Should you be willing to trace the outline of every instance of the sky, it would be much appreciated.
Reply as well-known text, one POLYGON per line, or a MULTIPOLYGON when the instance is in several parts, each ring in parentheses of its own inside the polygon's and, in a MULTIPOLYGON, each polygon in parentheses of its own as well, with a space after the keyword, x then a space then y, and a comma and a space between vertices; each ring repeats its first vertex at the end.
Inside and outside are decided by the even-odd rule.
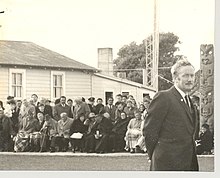
MULTIPOLYGON (((108 47, 113 48, 113 59, 117 58, 117 53, 122 46, 129 44, 133 41, 140 43, 153 32, 153 0, 60 0, 0 0, 0 11, 4 10, 5 14, 0 14, 0 40, 30 41, 93 67, 97 67, 97 48, 101 48, 108 47)), ((200 54, 199 52, 200 44, 214 44, 214 11, 215 7, 214 0, 158 0, 159 32, 172 32, 179 37, 181 42, 179 54, 187 56, 197 70, 199 69, 200 61, 200 54)))

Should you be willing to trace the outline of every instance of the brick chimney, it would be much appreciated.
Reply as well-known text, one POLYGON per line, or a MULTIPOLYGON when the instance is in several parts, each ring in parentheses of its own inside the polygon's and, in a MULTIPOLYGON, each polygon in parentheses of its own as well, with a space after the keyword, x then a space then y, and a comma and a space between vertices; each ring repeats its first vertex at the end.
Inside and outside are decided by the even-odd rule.
POLYGON ((107 75, 113 76, 113 55, 112 48, 98 48, 98 67, 101 71, 102 74, 107 75))

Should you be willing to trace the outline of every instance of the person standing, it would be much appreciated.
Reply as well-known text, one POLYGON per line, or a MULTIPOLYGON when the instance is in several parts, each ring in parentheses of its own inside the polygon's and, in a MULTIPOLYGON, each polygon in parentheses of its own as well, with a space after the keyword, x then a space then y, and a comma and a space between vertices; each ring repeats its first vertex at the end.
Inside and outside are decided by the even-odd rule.
POLYGON ((67 113, 67 116, 70 117, 71 117, 70 108, 66 103, 66 98, 65 96, 61 96, 60 99, 60 103, 54 106, 53 113, 53 118, 57 121, 59 121, 61 119, 60 114, 63 113, 67 113))
POLYGON ((110 117, 111 120, 114 125, 115 119, 115 115, 116 107, 117 106, 113 105, 113 99, 114 98, 110 97, 108 99, 108 104, 104 107, 104 111, 108 113, 109 113, 110 117))
POLYGON ((95 113, 96 113, 95 99, 94 97, 90 97, 88 100, 88 105, 90 109, 90 112, 95 113))
POLYGON ((151 162, 150 171, 198 171, 199 169, 198 163, 196 155, 195 136, 198 125, 198 119, 196 116, 196 111, 188 95, 192 88, 194 84, 195 76, 195 70, 191 63, 185 59, 181 59, 174 64, 171 69, 172 77, 174 82, 174 86, 169 89, 165 91, 161 91, 156 94, 150 104, 147 117, 145 119, 143 133, 147 150, 151 162))
POLYGON ((87 103, 83 102, 81 97, 77 97, 76 99, 75 97, 75 101, 74 99, 76 105, 75 105, 73 113, 73 119, 76 120, 79 116, 83 114, 85 117, 85 119, 87 119, 90 112, 90 109, 87 103))
POLYGON ((72 99, 68 99, 67 102, 67 104, 70 108, 70 116, 68 117, 73 118, 73 114, 74 110, 73 100, 72 99))

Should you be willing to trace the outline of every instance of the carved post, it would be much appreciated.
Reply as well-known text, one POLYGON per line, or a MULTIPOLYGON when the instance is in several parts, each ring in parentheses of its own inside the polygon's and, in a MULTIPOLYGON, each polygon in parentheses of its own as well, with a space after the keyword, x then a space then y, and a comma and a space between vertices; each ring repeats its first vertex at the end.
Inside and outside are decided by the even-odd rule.
POLYGON ((204 45, 203 43, 200 47, 200 72, 200 90, 199 88, 200 94, 200 126, 205 123, 207 123, 210 127, 210 129, 213 133, 214 127, 214 48, 212 44, 204 45))

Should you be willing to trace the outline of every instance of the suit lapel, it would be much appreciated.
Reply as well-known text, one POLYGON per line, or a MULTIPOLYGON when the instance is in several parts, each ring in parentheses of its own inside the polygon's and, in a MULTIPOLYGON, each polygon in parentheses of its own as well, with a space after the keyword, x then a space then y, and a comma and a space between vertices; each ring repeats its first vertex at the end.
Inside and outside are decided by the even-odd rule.
POLYGON ((190 120, 192 124, 194 124, 193 117, 192 118, 192 113, 190 113, 190 111, 184 100, 181 95, 176 89, 175 87, 172 87, 171 92, 172 90, 172 92, 176 97, 179 102, 182 106, 186 112, 188 116, 188 117, 190 120))

